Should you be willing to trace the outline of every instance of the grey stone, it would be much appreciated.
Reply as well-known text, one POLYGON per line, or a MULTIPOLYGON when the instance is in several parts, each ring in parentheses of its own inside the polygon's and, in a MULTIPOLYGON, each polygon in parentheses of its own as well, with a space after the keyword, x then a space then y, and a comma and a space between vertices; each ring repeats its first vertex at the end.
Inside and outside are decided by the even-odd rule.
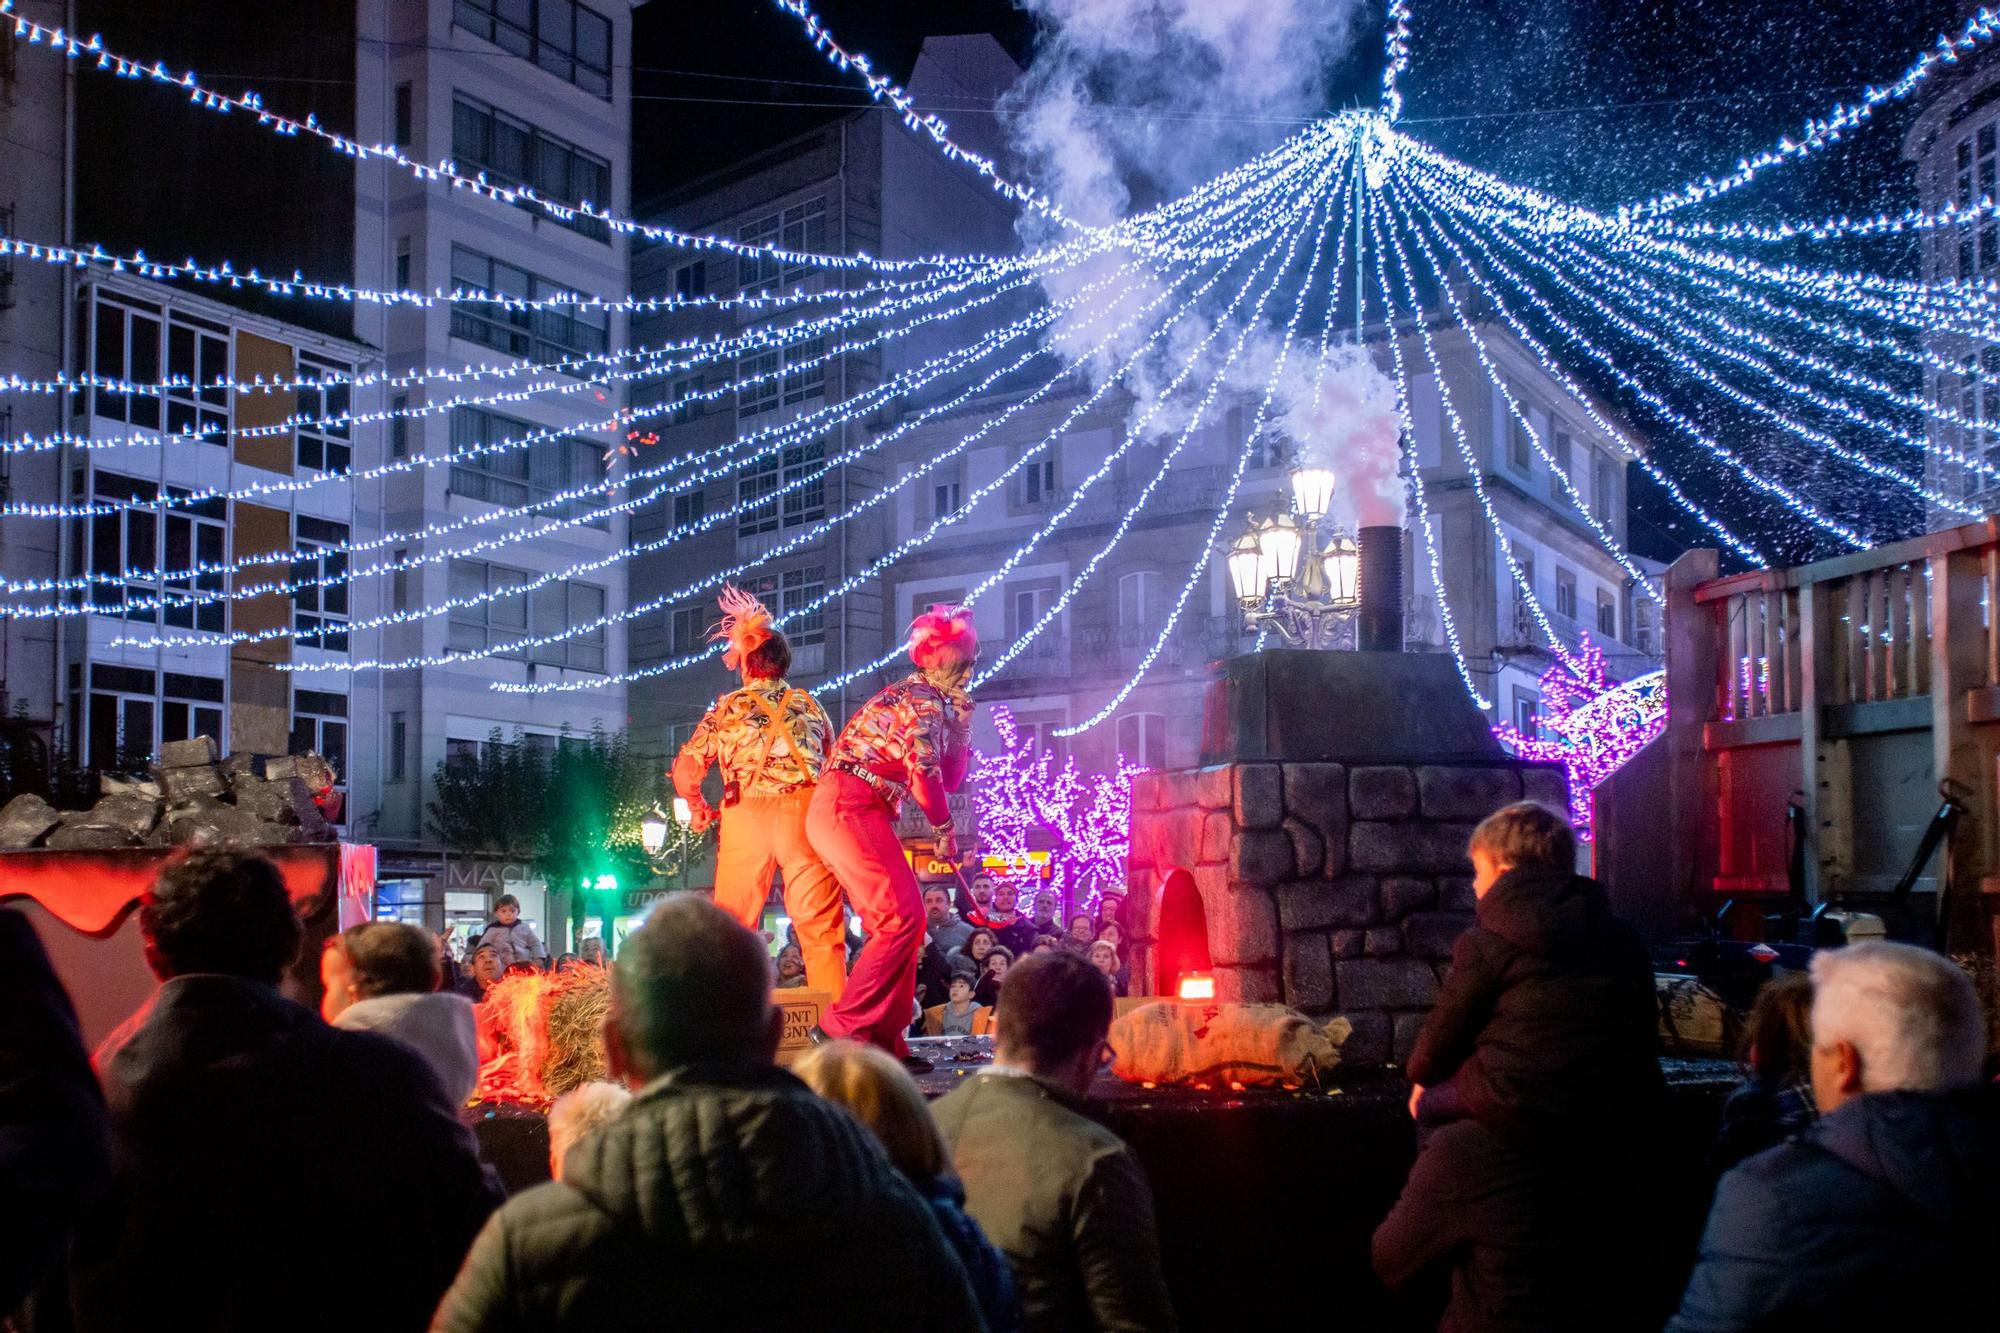
POLYGON ((1450 958, 1455 939, 1477 919, 1469 914, 1449 912, 1418 912, 1409 917, 1404 926, 1405 939, 1410 952, 1420 957, 1437 959, 1450 958))
POLYGON ((247 810, 225 805, 195 807, 170 813, 172 841, 174 845, 200 847, 222 845, 271 845, 272 829, 278 841, 289 841, 288 831, 282 826, 269 825, 247 810))
POLYGON ((1395 824, 1367 821, 1353 824, 1349 840, 1349 865, 1356 872, 1419 874, 1446 874, 1463 872, 1469 866, 1465 850, 1471 829, 1469 825, 1421 822, 1395 824))
POLYGON ((219 766, 232 785, 243 779, 265 780, 264 757, 250 752, 235 752, 223 758, 219 766))
POLYGON ((1345 826, 1347 806, 1347 781, 1345 765, 1333 763, 1291 763, 1283 765, 1283 783, 1287 812, 1322 829, 1345 826))
POLYGON ((1357 1011, 1344 1007, 1340 1013, 1350 1021, 1353 1029, 1341 1048, 1342 1066, 1369 1066, 1385 1064, 1391 1059, 1393 1051, 1393 1033, 1390 1015, 1377 1011, 1357 1011))
POLYGON ((1330 935, 1331 951, 1336 958, 1357 958, 1363 955, 1365 943, 1365 932, 1357 929, 1335 930, 1330 935))
POLYGON ((1276 968, 1271 966, 1238 966, 1218 964, 1213 969, 1218 1000, 1231 1003, 1280 1003, 1283 997, 1281 985, 1276 968))
POLYGON ((82 824, 65 824, 48 835, 45 845, 50 849, 70 851, 107 850, 142 845, 143 840, 117 827, 82 824))
POLYGON ((159 766, 164 769, 196 768, 215 765, 219 757, 216 742, 212 737, 203 735, 186 740, 167 742, 160 749, 159 766))
POLYGON ((1401 931, 1395 926, 1369 928, 1366 932, 1364 951, 1368 956, 1397 956, 1403 953, 1403 936, 1401 931))
POLYGON ((234 788, 237 805, 265 821, 296 825, 318 817, 318 810, 304 781, 296 777, 283 779, 263 780, 241 779, 234 788))
POLYGON ((1233 767, 1235 816, 1239 825, 1246 829, 1275 829, 1282 823, 1285 813, 1285 800, 1280 766, 1274 764, 1241 764, 1233 767))
POLYGON ((22 794, 12 799, 0 811, 0 850, 15 850, 33 847, 61 821, 61 815, 41 797, 33 794, 22 794))
POLYGON ((104 797, 119 796, 134 796, 150 800, 161 800, 165 793, 156 779, 104 774, 99 779, 99 794, 104 797))
POLYGON ((1165 784, 1166 775, 1152 772, 1137 775, 1133 780, 1132 795, 1132 808, 1135 813, 1162 809, 1161 795, 1165 784))
POLYGON ((211 766, 163 767, 157 771, 164 795, 171 805, 185 805, 193 798, 200 796, 218 797, 229 789, 220 771, 211 766))
POLYGON ((1417 806, 1416 780, 1410 770, 1400 767, 1362 767, 1351 770, 1349 785, 1350 816, 1355 820, 1403 818, 1415 814, 1417 806))
POLYGON ((1267 889, 1293 877, 1296 872, 1292 840, 1284 831, 1277 829, 1252 829, 1238 831, 1231 859, 1233 878, 1260 889, 1267 889))
POLYGON ((1134 816, 1128 860, 1131 864, 1152 867, 1162 876, 1173 868, 1194 866, 1200 813, 1190 808, 1141 813, 1134 816))
POLYGON ((90 810, 65 817, 65 825, 71 825, 115 829, 135 839, 142 839, 149 834, 160 818, 161 805, 158 800, 132 795, 112 795, 100 799, 90 810))
POLYGON ((1365 926, 1377 920, 1377 881, 1368 877, 1349 877, 1345 879, 1297 881, 1280 885, 1277 891, 1279 914, 1286 930, 1365 926))
POLYGON ((1198 816, 1201 822, 1198 861, 1202 864, 1220 864, 1228 861, 1234 825, 1231 816, 1228 811, 1212 811, 1198 816))
POLYGON ((1193 773, 1185 769, 1151 775, 1145 779, 1153 785, 1155 808, 1165 811, 1175 810, 1195 804, 1195 783, 1193 773))
POLYGON ((1339 961, 1336 965, 1337 999, 1343 1010, 1413 1008, 1427 1006, 1435 1001, 1437 986, 1436 979, 1429 966, 1414 959, 1364 959, 1339 961))
POLYGON ((1477 900, 1472 878, 1467 876, 1447 876, 1440 879, 1440 906, 1447 911, 1471 912, 1476 910, 1477 900))
POLYGON ((1274 965, 1279 957, 1279 922, 1277 910, 1269 894, 1255 890, 1243 890, 1204 900, 1211 960, 1217 965, 1274 965))
POLYGON ((1430 908, 1437 900, 1437 889, 1431 880, 1396 877, 1383 879, 1381 894, 1384 919, 1399 920, 1413 912, 1430 908))
POLYGON ((1231 806, 1233 802, 1232 765, 1217 765, 1196 770, 1193 774, 1193 791, 1195 803, 1206 809, 1222 809, 1231 806))
POLYGON ((1282 976, 1285 1003, 1300 1009, 1322 1009, 1332 1004, 1334 995, 1331 949, 1328 935, 1318 932, 1289 933, 1285 938, 1282 976))
POLYGON ((1310 827, 1295 819, 1286 819, 1284 828, 1292 843, 1297 876, 1309 878, 1319 874, 1323 860, 1324 843, 1320 835, 1310 827))
POLYGON ((1567 782, 1561 769, 1547 766, 1537 766, 1521 770, 1522 799, 1540 803, 1560 813, 1567 813, 1569 806, 1569 796, 1567 782))
POLYGON ((1420 812, 1427 819, 1478 821, 1504 806, 1520 799, 1521 783, 1517 772, 1509 767, 1458 767, 1424 766, 1417 770, 1420 812))
POLYGON ((1419 1013, 1400 1013, 1393 1016, 1393 1057, 1399 1063, 1406 1063, 1422 1030, 1426 1015, 1419 1013))

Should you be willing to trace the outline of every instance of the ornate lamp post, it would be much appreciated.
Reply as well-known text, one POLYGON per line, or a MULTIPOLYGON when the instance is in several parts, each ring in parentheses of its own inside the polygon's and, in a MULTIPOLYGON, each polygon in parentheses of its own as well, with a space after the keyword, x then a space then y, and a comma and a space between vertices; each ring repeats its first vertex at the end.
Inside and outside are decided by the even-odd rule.
POLYGON ((1289 474, 1294 513, 1261 521, 1249 515, 1247 530, 1231 545, 1226 564, 1247 624, 1254 629, 1275 631, 1289 646, 1319 649, 1355 648, 1355 618, 1359 605, 1359 549, 1352 537, 1337 529, 1322 539, 1320 530, 1330 509, 1336 483, 1332 471, 1317 467, 1294 467, 1289 474))

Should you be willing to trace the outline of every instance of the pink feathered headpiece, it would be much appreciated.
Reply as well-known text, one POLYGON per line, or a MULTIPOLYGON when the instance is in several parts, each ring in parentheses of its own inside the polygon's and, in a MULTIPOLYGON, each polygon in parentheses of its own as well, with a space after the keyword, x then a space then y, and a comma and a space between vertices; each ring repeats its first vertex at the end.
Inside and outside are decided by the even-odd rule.
POLYGON ((970 662, 977 655, 978 639, 972 612, 969 607, 934 604, 928 612, 915 618, 909 629, 909 652, 912 662, 923 670, 935 664, 941 654, 954 651, 970 662))
POLYGON ((724 613, 722 621, 711 631, 710 640, 728 642, 723 657, 724 665, 732 671, 740 670, 750 654, 774 637, 771 612, 759 599, 732 584, 726 584, 717 601, 724 613))

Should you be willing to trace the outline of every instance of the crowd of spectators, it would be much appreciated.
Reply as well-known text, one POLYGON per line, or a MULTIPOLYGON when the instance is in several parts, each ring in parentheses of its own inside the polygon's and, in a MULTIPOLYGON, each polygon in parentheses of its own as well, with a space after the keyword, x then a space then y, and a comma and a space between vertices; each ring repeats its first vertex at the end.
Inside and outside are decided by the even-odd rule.
MULTIPOLYGON (((324 996, 318 1014, 285 997, 304 936, 276 867, 258 854, 205 850, 174 859, 142 901, 138 929, 160 989, 91 1056, 33 928, 0 910, 0 1327, 45 1330, 337 1328, 479 1330, 763 1327, 782 1308, 834 1329, 1170 1330, 1174 1328, 1146 1167, 1083 1107, 1104 1066, 1120 969, 1118 905, 1056 934, 1054 901, 1021 905, 1005 883, 968 884, 969 910, 926 894, 927 956, 945 968, 941 996, 917 1015, 918 1032, 992 1036, 994 1059, 932 1104, 893 1057, 846 1042, 815 1046, 790 1073, 776 1067, 784 957, 697 893, 671 896, 621 945, 604 1026, 610 1080, 570 1092, 549 1111, 551 1182, 504 1199, 458 1109, 469 1083, 471 1004, 449 984, 441 940, 415 926, 368 922, 329 939, 316 961, 324 996), (301 1273, 319 1264, 355 1275, 329 1289, 301 1273)), ((1882 941, 1819 951, 1809 972, 1767 986, 1749 1020, 1744 1082, 1725 1109, 1713 1159, 1721 1175, 1690 1279, 1669 1296, 1652 1285, 1668 1245, 1649 1197, 1646 1145, 1665 1110, 1647 956, 1597 883, 1576 875, 1570 829, 1553 811, 1517 804, 1481 823, 1471 842, 1477 922, 1463 933, 1409 1064, 1419 1152, 1399 1198, 1374 1235, 1372 1263, 1392 1291, 1443 1287, 1446 1330, 1971 1328, 1991 1321, 1984 1262, 2000 1242, 2000 1090, 1986 1080, 1986 1020, 1966 973, 1938 953, 1882 941)), ((550 964, 516 909, 471 941, 470 982, 550 964)))

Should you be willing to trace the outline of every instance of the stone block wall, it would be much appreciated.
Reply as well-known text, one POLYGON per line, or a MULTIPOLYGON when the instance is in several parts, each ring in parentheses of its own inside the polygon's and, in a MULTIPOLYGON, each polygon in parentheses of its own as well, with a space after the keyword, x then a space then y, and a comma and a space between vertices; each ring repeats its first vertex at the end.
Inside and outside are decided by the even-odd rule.
POLYGON ((1567 792, 1560 768, 1503 760, 1353 766, 1337 763, 1243 763, 1144 775, 1135 783, 1130 866, 1133 935, 1130 956, 1133 992, 1151 991, 1154 930, 1161 880, 1176 866, 1192 871, 1202 903, 1219 999, 1253 1002, 1281 1001, 1321 1021, 1340 1014, 1355 1024, 1345 1057, 1358 1064, 1405 1058, 1435 996, 1457 934, 1473 919, 1472 871, 1463 851, 1473 827, 1486 813, 1523 798, 1567 809, 1567 792))

